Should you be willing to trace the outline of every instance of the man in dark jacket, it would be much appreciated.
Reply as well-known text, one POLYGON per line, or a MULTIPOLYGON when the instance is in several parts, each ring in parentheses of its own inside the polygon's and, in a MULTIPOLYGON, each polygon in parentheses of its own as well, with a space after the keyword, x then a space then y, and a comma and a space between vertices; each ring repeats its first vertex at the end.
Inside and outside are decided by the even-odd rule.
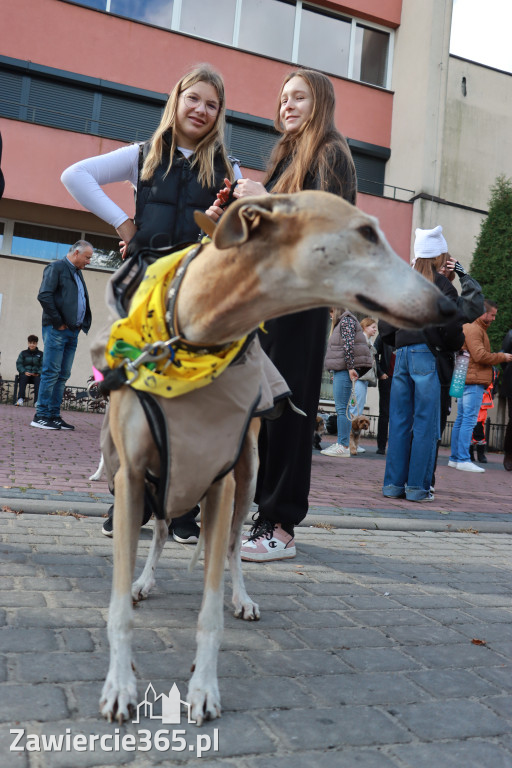
POLYGON ((36 403, 38 395, 43 359, 43 352, 37 348, 38 338, 36 335, 29 335, 27 340, 28 342, 28 348, 20 352, 16 362, 16 366, 19 376, 19 384, 17 406, 23 405, 25 394, 27 384, 32 383, 34 388, 34 403, 36 403))
POLYGON ((87 333, 91 325, 91 314, 87 290, 81 271, 89 264, 93 254, 93 247, 88 241, 80 240, 72 246, 64 259, 52 262, 45 268, 38 298, 43 310, 42 323, 43 327, 44 357, 39 393, 35 415, 30 425, 41 429, 58 430, 73 430, 74 426, 67 423, 59 416, 66 382, 70 375, 80 330, 87 333))

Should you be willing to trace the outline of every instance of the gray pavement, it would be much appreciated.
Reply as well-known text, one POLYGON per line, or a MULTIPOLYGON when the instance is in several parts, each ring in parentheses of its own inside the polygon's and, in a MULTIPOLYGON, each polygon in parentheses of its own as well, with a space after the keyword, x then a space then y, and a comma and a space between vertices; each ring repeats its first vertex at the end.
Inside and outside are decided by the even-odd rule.
MULTIPOLYGON (((500 456, 492 456, 484 485, 446 468, 444 455, 434 504, 388 506, 378 492, 383 463, 370 440, 363 443, 368 453, 353 460, 314 456, 311 513, 297 532, 297 558, 269 564, 243 564, 249 593, 260 603, 263 618, 257 623, 243 623, 232 616, 227 575, 224 641, 218 662, 223 718, 198 728, 185 719, 173 726, 146 717, 121 727, 104 722, 98 714, 98 700, 109 660, 106 627, 112 565, 112 541, 101 535, 100 517, 111 502, 105 483, 86 483, 97 462, 97 436, 101 419, 85 414, 68 414, 77 425, 76 434, 41 433, 25 426, 27 410, 1 406, 2 441, 0 449, 0 651, 0 766, 31 768, 125 765, 139 768, 158 763, 246 768, 438 768, 512 768, 512 591, 508 491, 512 476, 503 470, 500 456), (352 503, 355 485, 360 503, 352 503)), ((195 626, 201 599, 202 566, 187 570, 192 548, 169 542, 161 558, 154 593, 135 609, 135 666, 141 703, 150 682, 159 696, 176 683, 183 699, 193 657, 195 626)), ((141 531, 137 569, 141 568, 151 539, 151 524, 141 531)))

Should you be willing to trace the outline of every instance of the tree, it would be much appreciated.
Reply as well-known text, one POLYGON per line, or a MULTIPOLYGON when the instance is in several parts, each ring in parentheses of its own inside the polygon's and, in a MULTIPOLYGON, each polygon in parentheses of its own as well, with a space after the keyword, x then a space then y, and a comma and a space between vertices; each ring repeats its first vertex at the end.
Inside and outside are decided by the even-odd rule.
POLYGON ((501 347, 501 343, 506 333, 512 326, 512 179, 499 176, 491 188, 488 216, 483 220, 473 256, 470 273, 481 285, 485 297, 493 300, 499 305, 496 319, 489 329, 489 336, 493 351, 498 351, 501 347))

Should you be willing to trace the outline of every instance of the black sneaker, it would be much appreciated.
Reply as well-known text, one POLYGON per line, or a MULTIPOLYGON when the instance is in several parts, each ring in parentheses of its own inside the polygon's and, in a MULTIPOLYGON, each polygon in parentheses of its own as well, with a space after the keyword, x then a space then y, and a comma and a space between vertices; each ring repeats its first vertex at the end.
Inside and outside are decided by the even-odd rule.
POLYGON ((60 425, 60 429, 65 430, 74 430, 75 426, 70 424, 66 422, 59 416, 54 419, 55 423, 59 424, 60 425))
POLYGON ((196 544, 198 541, 200 533, 200 529, 195 520, 181 520, 178 518, 173 520, 169 529, 173 539, 177 542, 185 544, 196 544))
POLYGON ((61 426, 56 420, 48 418, 42 417, 38 417, 36 414, 30 424, 30 426, 48 430, 60 430, 61 426))
POLYGON ((104 522, 102 528, 102 533, 106 536, 112 538, 113 536, 113 506, 111 506, 108 511, 108 518, 104 522))

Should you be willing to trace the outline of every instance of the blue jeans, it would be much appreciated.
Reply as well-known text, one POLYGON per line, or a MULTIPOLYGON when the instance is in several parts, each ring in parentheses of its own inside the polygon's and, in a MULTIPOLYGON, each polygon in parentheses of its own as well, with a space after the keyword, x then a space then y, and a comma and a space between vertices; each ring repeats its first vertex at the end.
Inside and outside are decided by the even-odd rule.
POLYGON ((417 344, 397 349, 390 396, 389 439, 383 489, 383 495, 387 497, 404 497, 418 501, 428 496, 435 462, 436 446, 440 430, 440 384, 436 367, 436 360, 426 344, 417 344))
POLYGON ((485 389, 483 384, 465 385, 462 397, 457 400, 458 408, 456 420, 452 431, 450 460, 459 463, 470 461, 469 449, 471 441, 472 433, 477 421, 479 410, 481 406, 485 389))
POLYGON ((349 440, 351 428, 351 420, 347 418, 346 412, 350 397, 352 388, 352 384, 349 374, 347 370, 334 371, 333 380, 333 393, 337 418, 337 443, 349 448, 349 440))
POLYGON ((56 330, 51 326, 43 326, 42 331, 44 346, 43 366, 36 409, 36 416, 53 419, 59 416, 66 382, 70 376, 78 339, 79 330, 56 330))
POLYGON ((369 384, 368 381, 364 381, 356 380, 355 385, 355 394, 357 402, 357 408, 355 405, 351 405, 349 410, 352 418, 363 414, 364 409, 366 402, 368 387, 369 384))

